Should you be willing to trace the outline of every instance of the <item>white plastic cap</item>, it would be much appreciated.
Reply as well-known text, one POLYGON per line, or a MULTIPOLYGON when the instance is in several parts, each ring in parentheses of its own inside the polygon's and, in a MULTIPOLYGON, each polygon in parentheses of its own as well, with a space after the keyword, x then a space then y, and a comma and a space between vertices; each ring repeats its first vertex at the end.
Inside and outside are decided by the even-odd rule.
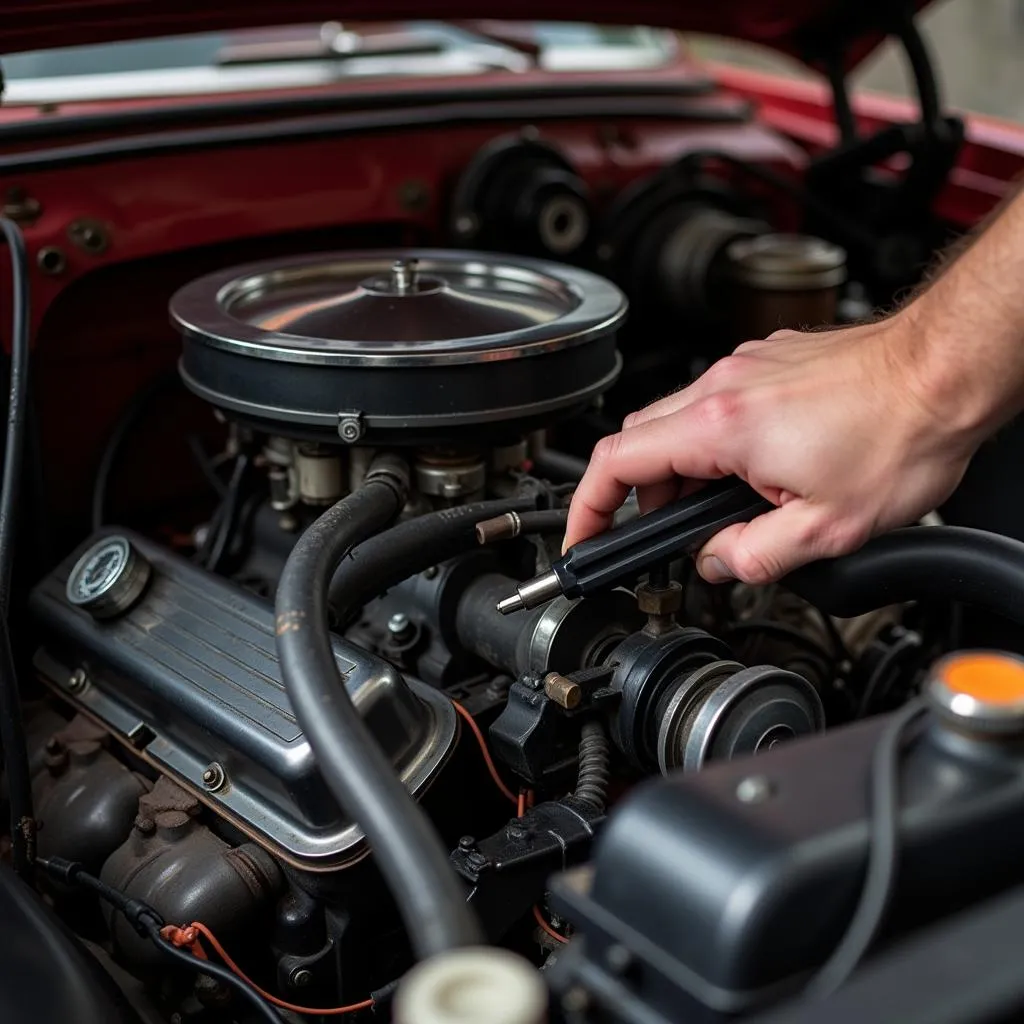
POLYGON ((548 999, 546 988, 536 968, 525 959, 507 950, 490 947, 470 947, 435 956, 412 969, 402 980, 397 990, 394 1003, 394 1024, 546 1024, 548 999))

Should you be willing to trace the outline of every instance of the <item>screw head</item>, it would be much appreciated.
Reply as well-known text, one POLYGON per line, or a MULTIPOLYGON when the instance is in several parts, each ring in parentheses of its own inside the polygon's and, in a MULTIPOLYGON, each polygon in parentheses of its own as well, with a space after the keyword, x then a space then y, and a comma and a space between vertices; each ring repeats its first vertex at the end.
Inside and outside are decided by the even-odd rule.
POLYGON ((205 788, 211 791, 215 791, 225 784, 226 778, 224 770, 219 763, 213 762, 204 770, 202 777, 202 782, 205 788))
POLYGON ((88 686, 88 675, 84 668, 81 667, 74 670, 71 674, 68 680, 68 689, 73 693, 80 693, 88 686))
POLYGON ((764 775, 752 775, 741 780, 736 789, 736 796, 741 802, 751 804, 762 803, 772 795, 773 786, 770 780, 764 775))
POLYGON ((313 982, 314 978, 313 973, 307 968, 300 967, 293 970, 289 977, 289 985, 296 988, 303 988, 307 987, 313 982))
POLYGON ((461 837, 458 843, 459 849, 465 852, 472 851, 475 847, 475 837, 467 835, 461 837))

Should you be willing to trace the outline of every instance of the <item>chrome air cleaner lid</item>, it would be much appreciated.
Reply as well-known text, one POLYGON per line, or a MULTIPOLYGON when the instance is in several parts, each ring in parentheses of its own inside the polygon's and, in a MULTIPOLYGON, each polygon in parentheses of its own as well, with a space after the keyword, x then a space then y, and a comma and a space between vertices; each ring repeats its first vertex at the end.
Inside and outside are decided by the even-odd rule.
POLYGON ((581 269, 525 258, 443 250, 397 250, 317 254, 238 267, 206 276, 184 287, 171 299, 170 316, 185 338, 180 370, 188 387, 215 405, 244 420, 296 436, 332 437, 349 443, 401 439, 403 434, 450 436, 471 427, 475 436, 486 426, 505 431, 538 425, 555 414, 581 408, 615 382, 621 366, 614 336, 626 313, 626 299, 612 283, 581 269))

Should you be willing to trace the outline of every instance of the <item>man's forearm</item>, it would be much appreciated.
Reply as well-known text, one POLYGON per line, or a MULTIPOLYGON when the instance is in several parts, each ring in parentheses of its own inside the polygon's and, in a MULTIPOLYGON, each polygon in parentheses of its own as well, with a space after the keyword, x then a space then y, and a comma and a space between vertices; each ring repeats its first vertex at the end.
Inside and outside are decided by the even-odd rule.
POLYGON ((921 400, 933 403, 949 417, 951 427, 969 436, 986 437, 1024 407, 1024 192, 1017 194, 979 237, 920 295, 899 314, 907 324, 907 350, 895 357, 908 359, 911 378, 919 383, 921 400))

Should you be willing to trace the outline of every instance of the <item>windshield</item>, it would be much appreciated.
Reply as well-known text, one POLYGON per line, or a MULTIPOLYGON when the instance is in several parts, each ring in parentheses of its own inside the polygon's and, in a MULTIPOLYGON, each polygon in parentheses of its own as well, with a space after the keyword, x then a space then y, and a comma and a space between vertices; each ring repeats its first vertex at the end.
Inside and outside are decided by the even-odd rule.
POLYGON ((658 67, 670 61, 676 51, 673 33, 640 27, 605 27, 587 24, 472 22, 457 25, 442 22, 420 21, 370 25, 316 24, 222 33, 210 33, 74 47, 7 55, 0 61, 5 79, 4 104, 39 104, 317 86, 352 77, 470 74, 496 69, 521 71, 536 67, 552 71, 608 71, 658 67))

